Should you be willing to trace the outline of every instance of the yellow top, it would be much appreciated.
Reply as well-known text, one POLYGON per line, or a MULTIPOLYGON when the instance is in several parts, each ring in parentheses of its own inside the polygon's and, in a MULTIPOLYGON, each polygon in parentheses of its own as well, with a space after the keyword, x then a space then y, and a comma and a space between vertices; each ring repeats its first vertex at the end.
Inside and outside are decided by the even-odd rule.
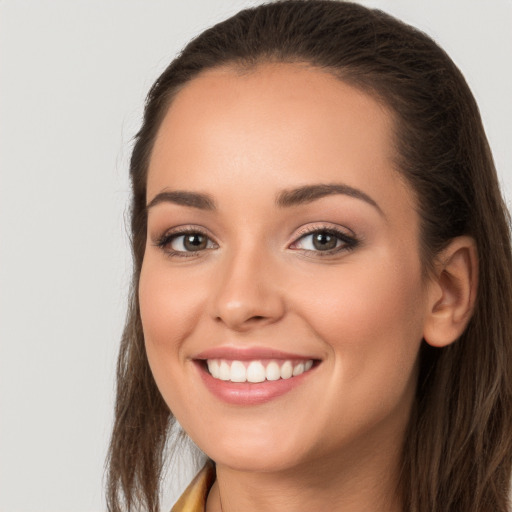
POLYGON ((215 480, 215 468, 211 462, 207 462, 200 472, 195 477, 175 504, 171 510, 171 512, 204 512, 208 493, 215 480))

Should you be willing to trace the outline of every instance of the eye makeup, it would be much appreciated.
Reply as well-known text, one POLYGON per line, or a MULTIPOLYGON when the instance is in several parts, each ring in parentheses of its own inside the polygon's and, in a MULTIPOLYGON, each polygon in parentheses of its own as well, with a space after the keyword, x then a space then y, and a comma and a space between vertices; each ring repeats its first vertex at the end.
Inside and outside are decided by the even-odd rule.
POLYGON ((201 252, 218 248, 218 246, 206 231, 197 226, 183 226, 166 232, 155 241, 154 245, 159 248, 167 255, 171 257, 192 257, 199 256, 201 252))
POLYGON ((295 241, 289 246, 291 249, 300 251, 304 253, 314 253, 315 256, 323 257, 324 256, 331 256, 342 252, 354 250, 359 244, 359 240, 354 235, 349 235, 340 229, 329 226, 316 225, 314 226, 305 228, 300 231, 295 241))
MULTIPOLYGON (((300 230, 292 243, 288 245, 289 249, 316 257, 330 256, 354 250, 359 245, 359 241, 354 235, 350 235, 340 229, 330 226, 317 224, 300 230)), ((198 226, 189 225, 172 229, 156 239, 154 245, 159 248, 170 257, 199 257, 203 252, 217 249, 219 246, 206 231, 198 226)))

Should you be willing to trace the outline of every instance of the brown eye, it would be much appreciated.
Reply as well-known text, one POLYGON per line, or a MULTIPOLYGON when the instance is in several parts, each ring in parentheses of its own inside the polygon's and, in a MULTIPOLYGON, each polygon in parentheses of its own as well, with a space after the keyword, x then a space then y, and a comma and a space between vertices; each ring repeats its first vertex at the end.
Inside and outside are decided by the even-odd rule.
POLYGON ((195 251, 205 249, 207 245, 207 239, 204 235, 196 233, 198 234, 190 234, 184 235, 183 245, 186 250, 191 251, 195 251))
POLYGON ((337 244, 339 240, 337 237, 332 234, 325 232, 317 232, 312 235, 312 243, 315 249, 321 251, 330 250, 336 248, 337 244))
POLYGON ((312 254, 317 253, 334 254, 346 250, 354 249, 358 244, 358 240, 340 231, 332 229, 320 229, 318 230, 312 231, 302 236, 295 242, 291 245, 291 249, 298 249, 312 253, 312 254))
POLYGON ((214 245, 210 239, 204 234, 197 232, 192 232, 172 236, 171 240, 166 244, 172 251, 179 252, 196 252, 205 250, 213 247, 214 245))

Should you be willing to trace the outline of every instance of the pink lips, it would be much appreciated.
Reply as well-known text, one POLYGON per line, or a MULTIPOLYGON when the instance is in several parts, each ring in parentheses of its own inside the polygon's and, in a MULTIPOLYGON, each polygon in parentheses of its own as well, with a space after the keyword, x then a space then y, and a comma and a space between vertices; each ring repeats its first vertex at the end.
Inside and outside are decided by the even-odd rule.
POLYGON ((222 380, 213 377, 206 368, 206 360, 219 359, 231 361, 270 360, 280 361, 289 360, 303 360, 318 359, 313 357, 283 352, 278 350, 263 348, 250 348, 216 347, 202 352, 194 357, 195 362, 203 382, 209 391, 215 396, 224 402, 235 405, 255 405, 265 403, 285 394, 301 384, 309 377, 314 368, 299 375, 289 378, 255 383, 251 382, 234 382, 222 380))
POLYGON ((311 356, 307 356, 290 353, 268 348, 246 348, 224 347, 216 347, 204 351, 194 357, 194 359, 202 360, 211 359, 249 360, 266 359, 291 360, 294 359, 318 359, 311 356))

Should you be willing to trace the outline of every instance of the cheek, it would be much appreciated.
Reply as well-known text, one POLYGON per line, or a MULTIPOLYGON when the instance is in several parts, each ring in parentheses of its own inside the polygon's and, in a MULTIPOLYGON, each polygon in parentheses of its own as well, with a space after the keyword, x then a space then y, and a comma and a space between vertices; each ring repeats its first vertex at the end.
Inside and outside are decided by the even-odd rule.
POLYGON ((139 299, 141 316, 146 345, 148 350, 159 350, 174 351, 179 350, 180 340, 193 330, 198 314, 202 309, 205 293, 201 287, 191 286, 194 277, 187 274, 188 279, 183 282, 183 273, 178 272, 170 273, 166 266, 150 256, 144 260, 141 273, 139 287, 139 299))
POLYGON ((184 341, 197 325, 198 315, 204 309, 203 302, 204 293, 200 287, 190 285, 190 281, 184 280, 182 272, 170 272, 166 264, 150 256, 144 260, 139 285, 139 303, 147 357, 155 382, 168 406, 175 412, 176 403, 181 404, 180 396, 186 396, 187 392, 181 372, 193 370, 185 357, 182 349, 184 341))
POLYGON ((189 390, 186 383, 187 372, 193 371, 192 365, 187 361, 182 349, 184 341, 197 325, 198 315, 204 308, 204 288, 190 285, 190 276, 183 272, 171 272, 165 263, 150 255, 143 261, 139 285, 139 303, 147 357, 156 384, 166 403, 175 415, 186 419, 189 390), (187 275, 188 279, 183 278, 187 275))
POLYGON ((360 260, 366 264, 340 267, 339 273, 317 274, 315 281, 316 294, 311 289, 295 290, 293 295, 304 297, 301 308, 318 337, 323 340, 331 354, 330 360, 334 371, 344 383, 349 383, 356 396, 364 400, 364 396, 386 391, 395 398, 404 392, 412 375, 422 337, 424 317, 424 293, 421 283, 421 269, 416 259, 389 255, 370 261, 360 260))
MULTIPOLYGON (((341 267, 338 272, 316 272, 314 280, 303 281, 290 295, 301 298, 305 312, 310 312, 310 320, 330 338, 338 338, 348 332, 364 334, 373 331, 382 334, 387 330, 392 328, 408 330, 423 313, 424 292, 421 283, 421 269, 416 261, 408 261, 406 257, 395 263, 386 263, 384 258, 376 258, 377 262, 362 259, 360 264, 341 267)), ((371 335, 372 340, 380 337, 371 335)), ((397 260, 388 256, 388 260, 397 260)))

